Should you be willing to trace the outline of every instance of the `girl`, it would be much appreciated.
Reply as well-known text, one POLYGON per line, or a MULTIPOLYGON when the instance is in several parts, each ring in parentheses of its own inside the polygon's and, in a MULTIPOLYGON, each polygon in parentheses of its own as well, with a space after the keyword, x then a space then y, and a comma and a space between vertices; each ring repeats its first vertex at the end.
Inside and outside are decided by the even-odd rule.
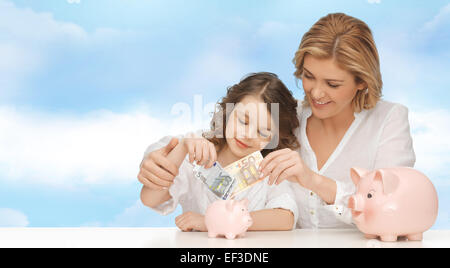
MULTIPOLYGON (((215 114, 211 123, 211 131, 189 135, 168 141, 169 137, 163 138, 160 142, 149 147, 146 152, 152 152, 143 160, 138 178, 144 185, 141 192, 141 199, 143 204, 164 215, 173 212, 179 203, 183 209, 183 214, 176 218, 176 224, 182 231, 207 231, 204 222, 204 214, 208 206, 218 198, 199 180, 194 177, 193 170, 193 161, 209 169, 217 159, 222 168, 256 151, 262 150, 263 155, 284 148, 296 149, 300 146, 294 133, 299 124, 296 114, 297 101, 293 97, 291 93, 275 74, 267 73, 255 73, 247 76, 237 84, 229 88, 227 94, 219 104, 220 109, 215 114), (170 143, 159 150, 155 150, 163 145, 170 143)), ((243 192, 238 193, 234 198, 239 200, 246 198, 250 201, 248 207, 254 223, 248 230, 289 230, 294 227, 297 219, 297 207, 291 191, 287 184, 281 184, 277 187, 268 185, 267 181, 259 183, 243 192)))

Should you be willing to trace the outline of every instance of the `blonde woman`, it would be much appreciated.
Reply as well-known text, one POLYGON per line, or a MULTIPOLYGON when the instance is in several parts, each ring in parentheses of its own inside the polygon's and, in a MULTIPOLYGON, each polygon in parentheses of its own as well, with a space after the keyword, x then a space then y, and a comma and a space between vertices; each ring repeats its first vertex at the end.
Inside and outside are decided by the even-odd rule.
POLYGON ((318 20, 303 37, 293 60, 296 69, 295 76, 302 81, 305 97, 297 109, 300 126, 296 134, 301 146, 299 150, 284 149, 273 152, 266 156, 260 166, 264 177, 270 175, 269 184, 281 182, 286 179, 291 181, 299 210, 298 228, 338 228, 352 227, 351 211, 347 207, 348 199, 356 190, 350 178, 350 168, 355 166, 367 169, 375 169, 396 166, 414 166, 415 158, 410 131, 407 108, 401 105, 381 100, 382 84, 378 52, 370 29, 363 21, 341 13, 328 15, 318 20))

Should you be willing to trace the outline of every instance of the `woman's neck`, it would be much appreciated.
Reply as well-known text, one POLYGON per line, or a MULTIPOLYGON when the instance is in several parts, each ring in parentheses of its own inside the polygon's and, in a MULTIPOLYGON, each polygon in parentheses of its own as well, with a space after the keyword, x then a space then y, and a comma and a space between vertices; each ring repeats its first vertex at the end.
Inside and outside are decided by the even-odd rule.
POLYGON ((317 123, 322 127, 324 131, 329 132, 338 132, 347 131, 347 130, 355 119, 354 115, 354 111, 351 105, 349 105, 349 107, 340 112, 336 115, 328 118, 322 119, 315 117, 314 118, 317 123))
POLYGON ((217 154, 217 160, 222 167, 225 167, 234 162, 240 159, 234 155, 229 148, 229 147, 226 143, 217 154))

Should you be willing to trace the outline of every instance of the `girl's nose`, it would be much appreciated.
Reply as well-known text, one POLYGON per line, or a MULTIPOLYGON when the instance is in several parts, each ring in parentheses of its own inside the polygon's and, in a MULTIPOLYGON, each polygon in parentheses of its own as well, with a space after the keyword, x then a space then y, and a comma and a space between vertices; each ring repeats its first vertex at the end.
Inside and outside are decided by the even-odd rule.
POLYGON ((245 139, 249 139, 256 138, 257 132, 256 128, 253 123, 254 122, 252 122, 247 125, 242 127, 239 132, 238 134, 238 138, 245 139))

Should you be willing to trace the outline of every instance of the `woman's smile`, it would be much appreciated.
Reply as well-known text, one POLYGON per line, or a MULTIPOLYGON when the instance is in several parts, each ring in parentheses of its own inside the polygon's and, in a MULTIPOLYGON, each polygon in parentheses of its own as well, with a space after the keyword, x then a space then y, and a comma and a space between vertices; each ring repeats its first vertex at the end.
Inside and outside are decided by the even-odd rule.
POLYGON ((332 103, 332 101, 318 101, 311 98, 313 106, 318 109, 322 109, 327 107, 328 105, 332 103))

